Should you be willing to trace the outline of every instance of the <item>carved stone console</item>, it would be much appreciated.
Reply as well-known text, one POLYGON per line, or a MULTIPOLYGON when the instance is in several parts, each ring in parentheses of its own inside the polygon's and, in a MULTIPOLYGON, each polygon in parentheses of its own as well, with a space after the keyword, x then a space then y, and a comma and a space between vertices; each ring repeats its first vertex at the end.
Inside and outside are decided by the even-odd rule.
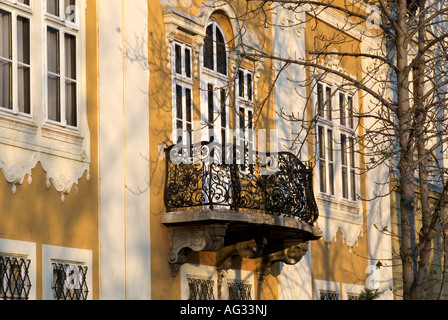
POLYGON ((260 285, 262 283, 267 275, 271 274, 272 269, 272 265, 278 262, 282 262, 288 265, 294 265, 298 263, 306 253, 308 250, 309 242, 305 242, 298 245, 293 246, 289 248, 273 253, 265 255, 261 258, 257 266, 256 274, 260 285))
POLYGON ((181 267, 186 261, 186 255, 190 250, 197 251, 219 251, 223 246, 227 225, 223 224, 212 224, 208 225, 192 225, 174 226, 170 228, 169 233, 170 248, 169 253, 169 263, 171 270, 172 276, 176 276, 181 267))
POLYGON ((169 229, 169 263, 173 277, 177 275, 182 265, 187 262, 187 254, 191 251, 207 251, 216 252, 216 267, 220 277, 225 276, 226 272, 231 268, 233 259, 239 257, 253 259, 259 259, 258 273, 262 279, 271 272, 271 266, 276 262, 283 262, 287 264, 294 264, 300 261, 307 250, 309 240, 315 240, 321 237, 320 229, 290 218, 251 213, 240 211, 203 209, 199 210, 183 211, 164 213, 162 223, 169 229))

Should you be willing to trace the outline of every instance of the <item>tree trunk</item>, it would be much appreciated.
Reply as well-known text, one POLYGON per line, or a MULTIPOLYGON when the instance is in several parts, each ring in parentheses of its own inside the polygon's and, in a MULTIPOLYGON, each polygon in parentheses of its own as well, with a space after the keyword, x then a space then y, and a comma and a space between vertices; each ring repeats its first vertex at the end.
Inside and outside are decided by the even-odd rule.
POLYGON ((406 17, 407 5, 407 0, 398 0, 398 7, 397 26, 396 33, 395 45, 397 52, 397 88, 398 110, 397 114, 398 120, 398 134, 400 153, 400 160, 398 165, 401 199, 400 203, 402 239, 400 253, 403 269, 403 299, 411 299, 411 290, 415 280, 414 261, 414 255, 416 246, 415 239, 415 191, 413 161, 413 154, 415 149, 413 146, 411 134, 412 126, 412 117, 410 108, 409 93, 408 52, 406 17))

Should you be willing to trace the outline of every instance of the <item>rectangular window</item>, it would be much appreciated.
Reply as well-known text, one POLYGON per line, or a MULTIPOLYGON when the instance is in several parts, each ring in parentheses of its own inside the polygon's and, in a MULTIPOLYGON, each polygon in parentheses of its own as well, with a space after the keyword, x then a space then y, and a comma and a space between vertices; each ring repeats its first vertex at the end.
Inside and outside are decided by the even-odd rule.
POLYGON ((214 292, 213 291, 214 285, 214 281, 212 280, 193 278, 188 278, 189 298, 187 299, 192 300, 215 300, 214 292))
POLYGON ((340 125, 343 126, 353 129, 354 129, 353 101, 353 97, 347 93, 341 92, 339 94, 339 107, 340 125))
POLYGON ((347 139, 346 135, 342 134, 341 137, 341 160, 342 178, 341 176, 342 182, 342 194, 343 198, 348 198, 348 176, 347 149, 347 139))
POLYGON ((248 283, 236 282, 228 282, 229 300, 242 300, 240 301, 248 300, 252 300, 252 285, 248 283))
POLYGON ((12 63, 13 65, 12 56, 12 26, 11 13, 1 10, 0 11, 0 33, 1 37, 0 46, 0 76, 2 81, 0 84, 0 106, 3 108, 12 109, 12 63))
POLYGON ((340 300, 339 295, 339 293, 337 292, 326 290, 319 290, 320 300, 340 300))
POLYGON ((175 126, 177 143, 182 141, 186 144, 191 144, 192 132, 193 127, 192 123, 193 119, 193 107, 192 84, 191 47, 187 44, 175 41, 173 45, 173 89, 174 100, 173 113, 173 119, 175 119, 175 126))
POLYGON ((29 19, 23 17, 17 16, 17 66, 18 88, 18 106, 19 112, 30 114, 31 110, 30 91, 30 70, 31 66, 30 51, 30 23, 29 19))
POLYGON ((344 93, 339 93, 339 102, 340 120, 340 124, 344 126, 346 125, 346 119, 345 110, 346 106, 345 95, 344 93))
POLYGON ((332 92, 331 87, 325 84, 321 83, 317 83, 317 113, 321 118, 329 120, 332 120, 332 102, 331 104, 332 92))
POLYGON ((343 198, 353 200, 351 201, 356 201, 356 179, 354 139, 353 137, 349 137, 345 134, 341 134, 341 151, 342 185, 342 194, 343 198))
POLYGON ((56 18, 73 24, 77 23, 77 0, 46 0, 46 10, 47 14, 56 18))
POLYGON ((351 182, 350 186, 351 192, 351 200, 355 201, 357 200, 356 189, 356 180, 355 161, 355 151, 354 138, 350 138, 349 140, 350 146, 349 145, 350 151, 350 172, 351 182))
POLYGON ((58 300, 87 300, 89 291, 87 284, 87 275, 88 267, 81 264, 62 262, 52 262, 53 270, 53 279, 52 283, 53 299, 58 300))
POLYGON ((61 16, 60 15, 60 1, 58 0, 47 0, 47 13, 57 17, 61 16))
POLYGON ((322 126, 318 126, 318 165, 319 171, 320 191, 323 193, 327 193, 334 196, 334 161, 333 138, 333 133, 332 129, 322 126))
POLYGON ((5 300, 28 300, 31 286, 29 271, 31 261, 29 259, 19 256, 14 256, 0 255, 0 299, 5 300))
POLYGON ((13 110, 19 113, 27 114, 31 114, 31 84, 30 86, 31 68, 30 35, 30 20, 18 14, 13 14, 4 10, 0 10, 0 103, 0 107, 6 109, 13 110))
POLYGON ((324 193, 326 193, 327 192, 326 183, 327 178, 326 173, 326 158, 325 135, 325 131, 323 127, 319 125, 318 130, 318 152, 319 171, 320 191, 324 193))
POLYGON ((58 30, 48 27, 47 30, 47 77, 48 93, 48 118, 55 121, 60 122, 61 120, 61 112, 60 107, 61 101, 60 82, 61 84, 60 59, 60 35, 58 30))
POLYGON ((78 123, 77 112, 78 101, 77 96, 77 40, 75 35, 67 33, 60 29, 47 26, 47 105, 48 119, 69 126, 76 127, 78 123))

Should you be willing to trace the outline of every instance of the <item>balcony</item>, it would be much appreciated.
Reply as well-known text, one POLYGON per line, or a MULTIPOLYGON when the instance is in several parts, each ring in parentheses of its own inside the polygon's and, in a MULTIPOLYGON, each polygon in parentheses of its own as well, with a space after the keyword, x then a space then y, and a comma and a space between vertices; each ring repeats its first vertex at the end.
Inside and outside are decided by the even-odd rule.
POLYGON ((319 239, 322 235, 320 230, 313 225, 319 217, 312 186, 312 169, 304 164, 293 153, 281 152, 268 154, 253 151, 233 145, 228 145, 224 148, 219 144, 204 142, 196 145, 185 147, 174 145, 166 148, 166 181, 164 193, 164 200, 167 211, 162 218, 162 223, 169 228, 170 236, 169 262, 173 277, 177 274, 182 264, 188 261, 186 257, 189 251, 216 251, 216 266, 218 270, 229 269, 233 258, 240 256, 246 258, 261 258, 260 273, 269 273, 271 264, 280 261, 290 264, 296 264, 306 252, 308 241, 319 239))

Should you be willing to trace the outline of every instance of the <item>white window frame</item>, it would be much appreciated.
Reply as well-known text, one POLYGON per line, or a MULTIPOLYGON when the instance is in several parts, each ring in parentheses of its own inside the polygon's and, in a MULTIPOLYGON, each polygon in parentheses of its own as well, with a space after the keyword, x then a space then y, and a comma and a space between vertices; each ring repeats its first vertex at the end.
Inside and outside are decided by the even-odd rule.
POLYGON ((43 280, 43 300, 54 300, 53 289, 52 290, 53 282, 53 269, 52 262, 64 262, 86 266, 88 266, 86 280, 89 292, 88 293, 87 300, 93 300, 93 283, 92 260, 93 255, 91 250, 72 248, 49 245, 43 245, 42 252, 42 266, 43 270, 42 274, 43 280))
POLYGON ((31 5, 30 6, 20 3, 17 1, 0 1, 0 9, 11 14, 11 36, 12 56, 10 61, 12 65, 12 94, 11 98, 13 103, 12 105, 12 109, 4 107, 0 107, 0 114, 6 116, 6 117, 15 116, 24 121, 29 122, 33 119, 33 74, 34 70, 32 33, 33 35, 33 19, 31 5), (30 41, 29 45, 30 53, 30 61, 29 66, 18 62, 17 26, 17 20, 19 15, 29 20, 30 30, 30 41), (29 91, 30 107, 30 113, 20 112, 18 104, 18 64, 27 66, 30 71, 30 87, 29 91))
MULTIPOLYGON (((350 121, 348 108, 345 108, 345 124, 341 123, 339 99, 342 94, 347 102, 349 96, 352 102, 353 114, 356 109, 357 95, 339 89, 335 79, 330 84, 321 80, 319 83, 323 84, 324 100, 327 88, 332 88, 331 97, 332 110, 330 119, 325 108, 323 117, 316 114, 317 120, 315 128, 316 154, 316 158, 318 170, 321 158, 319 140, 319 127, 323 128, 324 132, 325 146, 326 150, 325 155, 325 172, 326 176, 325 187, 325 192, 321 188, 321 176, 319 172, 316 176, 318 195, 322 197, 327 201, 343 202, 350 206, 355 207, 358 203, 357 195, 359 194, 360 179, 356 171, 358 160, 356 154, 356 122, 353 117, 353 127, 350 126, 350 121), (342 169, 343 165, 342 142, 342 135, 346 136, 347 152, 347 162, 345 166, 347 171, 347 196, 344 196, 344 191, 342 185, 342 169), (327 152, 332 149, 332 162, 327 152), (332 165, 333 169, 333 180, 330 175, 332 165), (350 147, 352 138, 353 143, 353 152, 350 147), (332 139, 329 136, 329 130, 331 131, 332 139), (329 191, 332 185, 334 192, 329 191), (354 177, 354 185, 352 179, 352 174, 354 177)), ((317 89, 317 82, 316 85, 315 99, 316 107, 316 113, 318 104, 317 89)))
MULTIPOLYGON (((248 162, 249 166, 245 166, 243 171, 247 173, 250 172, 250 165, 255 163, 255 146, 254 123, 254 72, 244 67, 239 67, 237 71, 234 88, 235 88, 236 113, 235 117, 236 123, 237 146, 244 149, 249 154, 244 153, 244 163, 248 162), (242 110, 244 114, 244 127, 241 127, 240 120, 242 110), (249 74, 251 78, 250 87, 248 85, 248 78, 249 74), (252 124, 252 128, 248 127, 249 120, 252 124), (239 78, 243 75, 243 81, 239 78), (243 87, 241 89, 241 83, 243 83, 243 87)), ((243 164, 242 158, 237 156, 237 164, 243 164)))
POLYGON ((68 7, 63 10, 60 9, 63 9, 65 5, 65 0, 58 0, 60 11, 59 9, 59 16, 54 15, 50 13, 48 13, 47 6, 47 0, 42 0, 44 3, 43 10, 46 20, 52 21, 55 23, 62 24, 64 27, 74 29, 79 29, 79 0, 76 0, 75 7, 74 5, 75 11, 73 14, 75 15, 75 22, 71 22, 70 20, 66 19, 66 14, 68 14, 67 9, 68 7))
MULTIPOLYGON (((79 127, 80 118, 79 113, 79 70, 79 39, 77 30, 69 29, 63 25, 54 23, 54 22, 46 20, 44 24, 44 50, 45 80, 43 85, 44 89, 45 104, 45 120, 47 123, 66 128, 70 128, 77 131, 79 127), (48 38, 47 40, 48 32, 48 28, 56 29, 59 33, 59 38, 60 74, 58 75, 60 80, 59 86, 60 98, 60 121, 49 119, 48 87, 48 77, 49 73, 48 68, 48 55, 47 50, 48 38), (65 59, 65 35, 67 34, 75 37, 76 53, 76 80, 74 81, 66 76, 65 59), (76 126, 68 125, 66 117, 66 103, 65 99, 66 97, 65 84, 67 79, 76 83, 76 126)), ((52 15, 46 14, 47 17, 52 15)))
POLYGON ((191 125, 191 131, 193 131, 193 71, 193 50, 191 45, 181 41, 175 40, 172 45, 172 79, 173 77, 172 86, 172 111, 173 143, 177 144, 177 137, 182 134, 183 145, 189 139, 190 143, 192 143, 192 136, 187 137, 188 130, 186 126, 191 125), (178 117, 177 110, 177 86, 182 87, 182 117, 178 117), (176 66, 176 46, 180 46, 181 50, 181 73, 177 73, 176 66), (190 116, 191 122, 187 122, 187 107, 186 94, 187 90, 190 90, 191 96, 190 116), (186 73, 186 61, 185 54, 186 50, 190 50, 190 77, 186 73), (182 121, 182 133, 178 132, 177 121, 182 121))
POLYGON ((31 260, 29 271, 28 275, 31 283, 31 286, 28 298, 30 300, 36 300, 36 289, 37 285, 36 281, 37 277, 36 250, 36 243, 23 241, 4 239, 0 239, 0 253, 7 255, 20 256, 31 260))
MULTIPOLYGON (((218 28, 223 36, 226 46, 225 50, 226 56, 226 75, 220 73, 216 70, 211 70, 204 66, 204 50, 201 50, 200 66, 201 74, 201 115, 202 139, 208 141, 210 137, 208 113, 209 106, 208 105, 208 86, 212 84, 214 88, 213 92, 214 120, 213 124, 214 128, 213 132, 216 132, 218 137, 216 137, 215 142, 225 145, 225 144, 230 142, 229 99, 229 82, 229 55, 226 36, 223 30, 217 21, 211 19, 207 24, 205 30, 212 24, 214 29, 214 40, 216 36, 216 31, 218 28), (220 110, 221 100, 221 89, 224 89, 226 94, 225 102, 225 111, 220 110), (223 113, 225 117, 225 141, 222 141, 221 129, 223 129, 222 124, 222 118, 223 113)), ((216 41, 213 41, 214 51, 214 68, 217 69, 217 58, 216 41)))
POLYGON ((347 196, 344 195, 342 174, 341 170, 341 193, 340 195, 343 200, 353 203, 357 203, 357 194, 359 194, 357 187, 359 184, 356 171, 357 166, 356 147, 355 139, 356 134, 355 130, 356 126, 353 116, 355 105, 355 99, 354 95, 345 91, 339 90, 337 94, 338 105, 339 125, 338 124, 340 143, 340 157, 341 169, 344 165, 342 159, 344 151, 342 148, 342 135, 344 135, 346 140, 346 163, 345 167, 347 171, 347 196), (342 115, 340 111, 341 109, 340 100, 341 96, 344 97, 344 114, 342 115), (352 103, 351 108, 351 115, 348 106, 348 102, 350 98, 352 103), (343 123, 342 116, 345 118, 343 123))
POLYGON ((335 177, 336 169, 335 165, 336 155, 334 146, 335 126, 332 119, 334 119, 331 108, 332 106, 333 87, 327 83, 323 82, 318 82, 316 85, 316 109, 318 113, 319 109, 318 100, 318 86, 321 85, 323 94, 323 102, 322 116, 317 113, 316 135, 315 133, 316 141, 316 157, 318 170, 317 179, 319 193, 333 199, 336 195, 335 185, 335 177), (319 128, 323 129, 324 154, 321 153, 320 133, 319 128), (320 169, 321 164, 324 160, 323 171, 326 180, 322 181, 322 175, 320 169), (331 91, 329 105, 327 102, 327 96, 326 94, 328 89, 331 91), (328 105, 330 106, 330 110, 327 109, 328 105), (331 137, 328 135, 331 130, 331 137))

